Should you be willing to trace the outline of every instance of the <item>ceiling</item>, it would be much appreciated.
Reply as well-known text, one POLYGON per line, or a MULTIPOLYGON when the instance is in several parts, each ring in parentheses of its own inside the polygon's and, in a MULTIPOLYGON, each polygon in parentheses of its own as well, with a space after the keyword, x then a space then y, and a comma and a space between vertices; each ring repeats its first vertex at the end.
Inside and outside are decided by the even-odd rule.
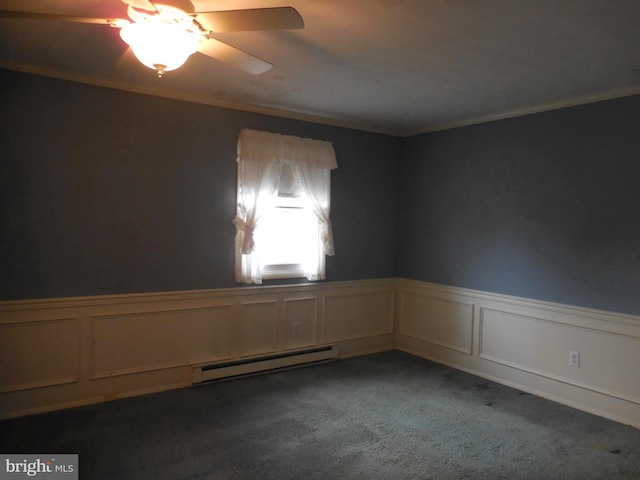
MULTIPOLYGON (((145 93, 395 135, 404 136, 588 102, 640 93, 640 1, 632 0, 192 0, 197 11, 224 10, 284 6, 293 6, 305 20, 304 30, 219 33, 216 37, 273 64, 273 69, 256 76, 202 55, 193 55, 184 66, 160 78, 129 55, 117 29, 106 26, 39 20, 0 18, 0 67, 145 93)), ((79 16, 128 18, 122 0, 0 0, 1 10, 21 10, 79 16)))

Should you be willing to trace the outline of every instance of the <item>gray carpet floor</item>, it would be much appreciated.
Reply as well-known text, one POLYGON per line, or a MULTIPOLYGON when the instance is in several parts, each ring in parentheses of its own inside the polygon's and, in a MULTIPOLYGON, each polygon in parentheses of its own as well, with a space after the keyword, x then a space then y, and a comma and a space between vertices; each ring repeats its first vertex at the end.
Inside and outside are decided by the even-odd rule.
POLYGON ((435 480, 480 479, 539 480, 640 479, 640 430, 582 412, 403 353, 394 351, 200 386, 0 422, 0 453, 79 453, 81 479, 412 479, 435 480))

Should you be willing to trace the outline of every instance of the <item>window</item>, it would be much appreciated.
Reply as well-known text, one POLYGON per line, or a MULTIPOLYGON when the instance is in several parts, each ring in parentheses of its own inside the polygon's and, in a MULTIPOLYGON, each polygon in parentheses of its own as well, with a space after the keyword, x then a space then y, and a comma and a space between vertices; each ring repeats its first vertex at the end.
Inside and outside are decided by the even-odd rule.
POLYGON ((238 180, 236 224, 236 281, 244 283, 261 283, 263 278, 286 278, 305 277, 310 280, 325 279, 325 255, 333 255, 333 243, 329 216, 330 204, 330 170, 337 167, 333 148, 329 142, 313 140, 249 130, 242 130, 238 143, 238 180))
POLYGON ((256 247, 260 260, 260 267, 263 278, 287 278, 304 277, 317 254, 320 247, 319 242, 318 220, 309 206, 305 195, 299 181, 294 177, 292 169, 289 165, 283 164, 272 209, 267 213, 255 230, 256 247))

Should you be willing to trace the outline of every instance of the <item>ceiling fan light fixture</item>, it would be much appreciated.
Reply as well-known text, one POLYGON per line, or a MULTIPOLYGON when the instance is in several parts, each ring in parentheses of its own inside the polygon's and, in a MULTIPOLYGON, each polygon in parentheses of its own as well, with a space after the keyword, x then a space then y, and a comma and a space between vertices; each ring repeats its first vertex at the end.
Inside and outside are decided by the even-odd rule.
POLYGON ((159 77, 166 71, 175 70, 184 64, 191 54, 195 53, 199 49, 200 40, 199 36, 180 28, 176 28, 171 25, 158 25, 139 23, 132 23, 122 28, 120 34, 123 40, 129 45, 140 62, 149 68, 156 70, 159 77))
POLYGON ((198 52, 203 55, 223 62, 255 75, 263 74, 274 65, 214 37, 214 33, 271 30, 304 29, 304 21, 294 7, 247 8, 236 10, 196 11, 191 0, 121 0, 127 7, 128 19, 111 17, 99 18, 32 11, 0 10, 0 19, 35 20, 55 21, 77 24, 89 24, 107 26, 120 29, 120 36, 140 62, 157 73, 160 78, 164 72, 180 68, 192 54, 198 52))
POLYGON ((163 22, 143 22, 127 24, 120 31, 121 38, 130 46, 135 55, 141 63, 157 72, 158 76, 162 76, 165 71, 175 70, 184 64, 191 54, 195 53, 200 45, 201 36, 191 31, 187 30, 179 24, 163 22))

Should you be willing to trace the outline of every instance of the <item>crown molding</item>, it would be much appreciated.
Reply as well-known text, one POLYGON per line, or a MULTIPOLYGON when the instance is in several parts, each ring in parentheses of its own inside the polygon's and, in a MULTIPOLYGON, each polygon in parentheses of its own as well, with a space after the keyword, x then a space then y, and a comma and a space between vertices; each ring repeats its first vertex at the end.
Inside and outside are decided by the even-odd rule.
POLYGON ((136 86, 126 82, 120 82, 72 73, 57 71, 59 70, 0 61, 0 68, 69 81, 136 93, 161 97, 176 100, 241 111, 313 123, 392 136, 401 136, 401 132, 377 128, 358 123, 327 116, 321 116, 301 111, 280 109, 273 107, 232 102, 202 95, 195 95, 182 92, 169 92, 153 88, 136 86))
POLYGON ((0 61, 0 68, 102 87, 149 95, 229 109, 307 122, 404 138, 458 128, 539 113, 640 94, 640 84, 619 89, 542 104, 458 121, 436 124, 424 128, 412 130, 389 129, 376 127, 356 121, 351 121, 329 116, 323 116, 293 109, 289 110, 260 105, 239 103, 201 95, 195 95, 182 92, 169 92, 148 87, 142 87, 123 82, 104 79, 35 66, 0 61))
POLYGON ((640 94, 640 85, 637 85, 591 95, 583 96, 527 107, 520 109, 512 110, 455 122, 436 124, 427 128, 405 132, 402 137, 408 137, 479 124, 523 116, 593 103, 631 96, 640 94))

